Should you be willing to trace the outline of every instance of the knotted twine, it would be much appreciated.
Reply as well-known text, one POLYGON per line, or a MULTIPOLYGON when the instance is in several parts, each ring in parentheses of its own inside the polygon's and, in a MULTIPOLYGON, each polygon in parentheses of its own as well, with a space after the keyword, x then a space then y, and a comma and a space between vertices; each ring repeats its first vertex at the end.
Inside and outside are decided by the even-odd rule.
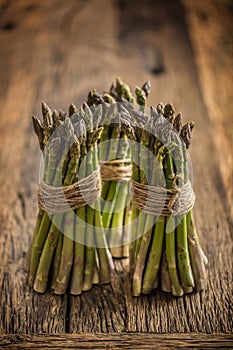
POLYGON ((178 188, 175 184, 173 189, 168 189, 139 183, 131 179, 130 182, 130 190, 132 201, 136 208, 145 213, 156 216, 164 216, 179 215, 183 215, 187 213, 193 208, 195 201, 195 194, 192 187, 190 180, 178 188))
POLYGON ((129 181, 131 177, 132 171, 132 164, 127 163, 131 163, 131 159, 115 159, 117 160, 104 161, 100 161, 101 168, 100 173, 101 171, 101 177, 102 181, 129 181))
POLYGON ((79 208, 88 204, 94 203, 100 196, 101 192, 101 184, 100 169, 98 168, 88 176, 78 181, 71 185, 67 186, 56 187, 48 185, 43 180, 38 186, 38 201, 39 207, 48 213, 53 214, 61 214, 69 211, 72 209, 74 210, 79 208))

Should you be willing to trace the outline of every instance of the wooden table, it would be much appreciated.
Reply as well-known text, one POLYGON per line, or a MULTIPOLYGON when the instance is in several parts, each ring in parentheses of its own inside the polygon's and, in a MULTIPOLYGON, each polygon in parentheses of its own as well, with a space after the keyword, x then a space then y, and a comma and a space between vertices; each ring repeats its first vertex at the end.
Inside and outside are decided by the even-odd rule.
POLYGON ((0 334, 0 345, 4 348, 26 349, 41 348, 110 348, 157 349, 194 347, 205 348, 230 348, 232 344, 232 244, 231 236, 232 222, 232 135, 233 131, 232 118, 232 2, 227 0, 182 0, 165 1, 89 0, 49 0, 1 0, 0 45, 1 49, 0 70, 0 194, 0 334), (191 153, 194 170, 194 188, 197 195, 195 214, 200 240, 209 260, 208 271, 208 289, 204 292, 178 298, 156 291, 152 295, 133 298, 130 294, 130 285, 125 261, 117 261, 114 279, 111 285, 96 287, 80 296, 37 295, 29 289, 24 271, 25 261, 35 222, 37 207, 36 194, 40 156, 36 138, 32 130, 30 114, 40 114, 40 104, 43 99, 53 108, 67 109, 71 102, 81 105, 90 89, 107 90, 116 76, 120 76, 132 86, 141 84, 149 79, 153 87, 149 102, 154 105, 161 101, 174 103, 177 111, 182 111, 185 120, 194 120, 196 124, 191 153))

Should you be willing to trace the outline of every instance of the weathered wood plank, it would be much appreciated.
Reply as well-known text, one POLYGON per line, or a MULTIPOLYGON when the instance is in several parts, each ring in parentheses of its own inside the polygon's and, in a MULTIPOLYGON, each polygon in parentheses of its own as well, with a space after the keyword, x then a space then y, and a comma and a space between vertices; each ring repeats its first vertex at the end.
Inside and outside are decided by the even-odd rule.
POLYGON ((230 212, 233 218, 233 160, 232 151, 233 129, 233 71, 232 67, 233 63, 233 50, 232 46, 233 38, 233 9, 231 0, 213 0, 201 1, 183 0, 187 13, 187 21, 194 52, 194 58, 197 64, 198 75, 202 94, 208 114, 215 129, 215 135, 214 140, 218 150, 216 157, 216 161, 218 162, 222 180, 226 190, 226 195, 228 200, 230 212))
POLYGON ((0 333, 119 332, 154 332, 158 333, 177 332, 232 332, 232 275, 232 246, 228 208, 219 170, 216 166, 215 127, 205 108, 199 86, 193 54, 184 18, 184 10, 179 0, 169 2, 148 0, 144 1, 119 1, 100 0, 96 1, 37 1, 23 0, 17 3, 13 1, 7 2, 2 15, 0 37, 0 46, 5 55, 1 55, 0 70, 2 77, 0 84, 0 140, 1 197, 0 208, 0 333), (197 125, 192 151, 197 199, 195 210, 197 225, 201 241, 209 259, 209 282, 207 290, 201 294, 194 294, 177 299, 157 291, 150 295, 136 299, 131 297, 129 278, 126 269, 122 269, 122 262, 117 262, 117 269, 112 285, 97 287, 79 297, 61 297, 50 294, 40 295, 32 292, 27 286, 27 276, 23 269, 36 215, 36 187, 40 156, 36 139, 32 132, 30 114, 39 112, 40 101, 45 100, 54 108, 66 108, 71 101, 79 105, 86 96, 88 90, 94 87, 101 91, 108 88, 113 78, 119 75, 133 85, 150 79, 153 87, 151 103, 172 101, 178 110, 182 111, 186 119, 194 119, 197 125))
POLYGON ((231 335, 221 334, 198 334, 194 333, 190 334, 173 334, 159 335, 151 333, 142 334, 128 333, 118 335, 114 334, 91 334, 67 335, 63 334, 49 335, 10 335, 0 336, 0 346, 4 349, 54 349, 72 349, 76 348, 81 349, 102 349, 106 348, 115 349, 132 349, 136 350, 147 349, 157 349, 162 350, 171 349, 186 349, 190 348, 194 349, 232 349, 233 338, 231 335))

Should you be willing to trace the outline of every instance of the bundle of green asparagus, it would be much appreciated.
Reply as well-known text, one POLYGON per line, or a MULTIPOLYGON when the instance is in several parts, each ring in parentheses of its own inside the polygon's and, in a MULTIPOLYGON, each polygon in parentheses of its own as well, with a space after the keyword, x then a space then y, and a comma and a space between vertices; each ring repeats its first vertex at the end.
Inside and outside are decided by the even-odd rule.
POLYGON ((192 122, 182 125, 181 114, 175 115, 173 105, 160 103, 155 110, 152 106, 149 114, 146 110, 146 101, 150 88, 149 82, 135 90, 135 98, 127 85, 117 78, 116 84, 111 86, 109 93, 99 94, 94 89, 89 93, 87 101, 79 111, 73 103, 69 108, 69 113, 51 111, 43 102, 42 106, 43 122, 33 116, 33 124, 44 158, 44 168, 43 177, 39 189, 39 211, 29 254, 29 281, 36 292, 44 293, 49 286, 57 294, 63 294, 68 290, 75 295, 90 289, 95 283, 106 283, 110 281, 113 264, 109 248, 114 257, 128 256, 128 242, 129 242, 130 268, 132 276, 132 294, 137 297, 142 293, 147 294, 160 285, 162 290, 180 296, 193 290, 204 290, 206 283, 206 258, 201 248, 195 227, 192 210, 194 199, 189 177, 188 158, 188 150, 194 125, 192 122), (102 199, 100 200, 100 180, 99 163, 106 171, 101 173, 102 181, 102 199), (133 199, 130 203, 130 193, 133 199))
POLYGON ((194 223, 192 208, 194 201, 194 195, 190 186, 188 166, 188 150, 191 139, 191 132, 194 126, 193 122, 182 125, 181 114, 175 116, 174 109, 171 104, 164 105, 160 103, 156 110, 151 107, 150 116, 136 114, 136 123, 128 113, 129 122, 126 127, 129 138, 134 141, 131 151, 133 166, 133 170, 131 182, 132 201, 133 205, 130 252, 130 266, 132 277, 132 296, 138 296, 142 293, 147 294, 159 286, 166 292, 170 292, 175 296, 181 296, 185 293, 189 293, 195 290, 199 291, 204 289, 206 285, 206 266, 207 260, 201 248, 194 223), (179 196, 182 192, 183 199, 178 201, 179 196))
POLYGON ((43 153, 44 159, 43 191, 40 191, 40 207, 29 254, 29 282, 37 292, 44 293, 49 286, 57 294, 64 294, 68 289, 71 294, 76 295, 91 288, 92 284, 109 282, 111 278, 111 272, 113 265, 110 253, 108 249, 102 222, 99 197, 100 191, 96 186, 101 184, 97 180, 99 170, 98 165, 97 143, 103 129, 98 125, 102 110, 97 110, 94 116, 86 104, 78 111, 74 104, 69 107, 69 114, 62 112, 53 111, 53 114, 44 102, 42 105, 43 123, 37 118, 33 116, 33 126, 39 140, 40 147, 43 153), (74 206, 62 206, 62 202, 56 203, 55 199, 61 189, 67 192, 71 198, 69 204, 74 202, 74 206), (62 208, 68 208, 65 213, 62 208), (85 198, 89 201, 87 206, 85 198), (75 196, 75 201, 71 201, 75 196), (94 206, 91 201, 95 201, 94 206))
POLYGON ((150 89, 150 83, 146 82, 141 88, 135 87, 135 93, 136 97, 134 97, 128 85, 117 78, 115 84, 112 84, 109 92, 102 95, 98 94, 95 90, 90 91, 88 96, 87 103, 90 106, 96 106, 101 103, 103 107, 103 116, 100 124, 104 127, 100 141, 99 161, 102 166, 101 171, 103 184, 102 191, 102 217, 111 253, 114 258, 127 257, 129 253, 128 248, 131 214, 131 206, 129 192, 129 181, 131 174, 131 157, 129 144, 125 130, 122 126, 124 123, 122 112, 122 107, 132 110, 133 106, 139 106, 143 110, 146 106, 146 102, 150 89))

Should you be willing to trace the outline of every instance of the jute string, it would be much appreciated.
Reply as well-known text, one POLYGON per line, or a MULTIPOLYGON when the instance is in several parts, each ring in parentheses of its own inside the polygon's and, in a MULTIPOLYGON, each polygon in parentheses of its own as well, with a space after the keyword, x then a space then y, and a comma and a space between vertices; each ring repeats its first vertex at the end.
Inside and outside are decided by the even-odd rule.
POLYGON ((131 159, 115 159, 117 160, 112 160, 104 162, 102 161, 98 162, 101 166, 101 177, 102 181, 129 181, 131 177, 132 171, 132 165, 127 163, 131 163, 131 159))
POLYGON ((94 203, 101 193, 101 184, 100 169, 98 168, 88 176, 73 184, 68 186, 56 187, 48 185, 42 181, 38 186, 38 199, 39 207, 46 211, 48 213, 55 214, 59 214, 64 213, 68 211, 77 209, 88 204, 94 203))
POLYGON ((157 216, 183 215, 190 211, 193 207, 195 202, 195 194, 192 188, 191 182, 189 181, 184 184, 179 188, 176 185, 174 189, 167 189, 160 187, 152 186, 139 183, 131 179, 130 182, 130 189, 132 201, 136 208, 145 213, 157 216))

